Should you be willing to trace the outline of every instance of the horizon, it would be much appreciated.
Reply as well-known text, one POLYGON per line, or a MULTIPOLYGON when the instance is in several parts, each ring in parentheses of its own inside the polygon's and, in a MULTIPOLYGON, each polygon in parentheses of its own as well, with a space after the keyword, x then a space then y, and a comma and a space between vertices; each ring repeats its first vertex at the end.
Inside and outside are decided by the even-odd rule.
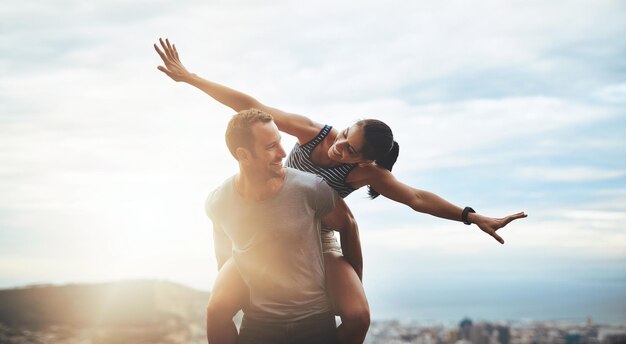
MULTIPOLYGON (((359 225, 364 257, 364 285, 374 319, 389 314, 412 314, 425 319, 438 308, 466 307, 481 315, 506 311, 507 306, 521 317, 545 306, 545 313, 565 311, 595 318, 612 317, 626 324, 626 203, 626 25, 626 3, 610 0, 504 3, 482 0, 475 3, 398 1, 392 4, 318 2, 297 5, 284 0, 267 4, 250 1, 219 3, 159 1, 120 2, 71 0, 61 4, 11 2, 3 6, 0 63, 0 288, 35 283, 58 283, 129 279, 166 279, 201 290, 210 290, 217 272, 210 223, 203 208, 207 194, 237 169, 222 139, 231 111, 189 86, 173 82, 155 68, 162 63, 152 47, 161 36, 176 44, 185 67, 199 75, 250 94, 266 104, 341 128, 364 116, 388 122, 401 149, 393 174, 409 186, 433 192, 459 206, 472 206, 478 213, 496 218, 524 210, 529 216, 498 231, 506 242, 502 246, 477 228, 415 212, 383 197, 369 201, 364 187, 345 199, 359 225)), ((284 134, 284 146, 287 151, 296 141, 284 134)))
MULTIPOLYGON (((442 317, 432 316, 423 318, 417 317, 413 317, 400 314, 392 316, 372 318, 372 322, 399 322, 409 324, 422 324, 439 325, 449 327, 458 322, 465 319, 470 319, 475 322, 489 322, 496 323, 500 322, 513 323, 544 323, 561 322, 571 324, 577 324, 593 322, 596 325, 614 326, 617 325, 626 325, 626 321, 602 317, 600 316, 601 322, 591 316, 569 316, 559 315, 550 317, 544 315, 533 317, 526 316, 520 317, 501 316, 481 317, 466 313, 458 313, 463 314, 454 319, 448 314, 442 317)), ((135 284, 158 283, 172 284, 183 287, 195 292, 201 292, 210 294, 210 290, 197 289, 174 281, 163 280, 137 279, 135 280, 128 280, 108 281, 81 283, 72 282, 61 284, 39 284, 19 286, 8 288, 1 288, 0 292, 4 291, 34 289, 77 287, 99 287, 110 285, 122 284, 136 288, 135 284)), ((120 292, 123 290, 116 286, 115 290, 120 292)), ((436 312, 433 314, 444 314, 446 313, 436 312)))
MULTIPOLYGON (((530 313, 510 312, 503 312, 497 307, 492 307, 476 304, 468 306, 469 310, 479 305, 479 311, 473 315, 469 312, 463 312, 464 308, 457 305, 434 305, 426 303, 426 307, 419 308, 419 313, 405 309, 398 312, 397 308, 390 311, 382 311, 372 315, 372 321, 379 322, 389 322, 398 321, 408 323, 434 323, 446 326, 466 318, 481 322, 508 322, 512 323, 545 322, 564 322, 573 324, 587 322, 591 319, 595 324, 604 325, 626 325, 626 321, 623 315, 618 312, 611 315, 602 314, 597 318, 588 314, 561 312, 553 310, 547 313, 541 314, 535 310, 530 313)), ((52 288, 111 285, 118 284, 157 283, 165 283, 174 284, 191 290, 210 294, 211 290, 199 289, 178 282, 165 279, 127 279, 125 280, 89 282, 70 282, 59 284, 35 284, 1 288, 0 291, 52 288)))

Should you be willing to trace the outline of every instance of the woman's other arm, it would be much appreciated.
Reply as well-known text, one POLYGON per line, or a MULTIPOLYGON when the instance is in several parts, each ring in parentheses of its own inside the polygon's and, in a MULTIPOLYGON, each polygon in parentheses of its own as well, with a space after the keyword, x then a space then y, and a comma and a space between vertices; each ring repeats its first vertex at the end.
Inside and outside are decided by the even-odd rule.
MULTIPOLYGON (((457 221, 462 221, 462 216, 463 208, 455 205, 435 194, 430 192, 413 188, 397 180, 390 171, 376 166, 368 166, 368 167, 353 171, 352 173, 357 172, 357 177, 360 175, 362 179, 362 184, 370 186, 382 195, 397 202, 402 203, 410 207, 415 211, 432 215, 441 218, 457 221)), ((474 213, 469 213, 467 218, 469 222, 475 224, 484 232, 491 236, 503 245, 505 241, 495 232, 514 220, 527 217, 524 211, 501 218, 493 218, 474 213)))
POLYGON ((323 223, 340 233, 340 238, 343 254, 346 259, 354 269, 360 279, 362 280, 363 260, 358 227, 353 215, 343 199, 339 198, 333 211, 321 219, 323 223))

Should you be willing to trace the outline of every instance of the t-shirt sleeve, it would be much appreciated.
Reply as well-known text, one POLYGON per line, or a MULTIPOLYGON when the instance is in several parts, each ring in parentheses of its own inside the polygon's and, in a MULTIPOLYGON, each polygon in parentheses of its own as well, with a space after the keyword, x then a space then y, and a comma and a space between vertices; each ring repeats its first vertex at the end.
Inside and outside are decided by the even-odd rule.
POLYGON ((208 196, 205 201, 204 208, 206 214, 212 221, 213 219, 213 210, 212 212, 213 204, 213 199, 216 192, 216 190, 213 190, 208 196))
POLYGON ((222 267, 227 260, 232 256, 232 243, 230 239, 218 224, 213 220, 213 228, 214 250, 218 267, 218 271, 222 267))
POLYGON ((315 199, 315 209, 317 218, 322 218, 333 210, 337 201, 339 197, 336 191, 329 186, 322 178, 317 177, 317 184, 314 189, 315 199))
POLYGON ((214 200, 217 190, 214 190, 207 198, 205 202, 205 211, 208 217, 212 220, 213 226, 213 232, 214 250, 219 271, 223 265, 232 255, 232 243, 230 239, 219 224, 218 216, 215 215, 220 213, 214 209, 217 206, 214 200))

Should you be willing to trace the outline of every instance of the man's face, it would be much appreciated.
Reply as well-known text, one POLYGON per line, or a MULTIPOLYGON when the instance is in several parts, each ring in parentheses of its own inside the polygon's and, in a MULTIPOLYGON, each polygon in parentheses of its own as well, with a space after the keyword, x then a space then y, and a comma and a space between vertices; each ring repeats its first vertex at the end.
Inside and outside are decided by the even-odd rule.
POLYGON ((254 144, 253 148, 255 156, 250 158, 251 167, 261 174, 266 174, 270 177, 278 177, 282 176, 284 172, 282 163, 282 159, 287 156, 281 144, 281 136, 274 122, 271 121, 266 123, 257 123, 253 125, 251 129, 254 139, 254 144))

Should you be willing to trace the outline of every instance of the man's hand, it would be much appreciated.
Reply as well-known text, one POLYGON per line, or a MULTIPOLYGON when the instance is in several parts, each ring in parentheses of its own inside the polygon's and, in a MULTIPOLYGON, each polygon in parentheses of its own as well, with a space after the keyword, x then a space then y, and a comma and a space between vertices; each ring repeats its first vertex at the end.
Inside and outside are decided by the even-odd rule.
POLYGON ((159 41, 163 50, 163 51, 159 48, 157 44, 154 44, 154 48, 164 62, 165 66, 158 66, 157 69, 161 71, 167 75, 175 81, 179 82, 183 81, 187 81, 192 75, 183 65, 180 61, 178 53, 175 45, 171 44, 167 38, 164 42, 160 37, 159 41))
POLYGON ((512 221, 518 219, 524 218, 528 216, 525 212, 520 212, 503 218, 499 218, 499 219, 487 217, 473 213, 471 213, 467 216, 469 221, 476 224, 481 230, 494 238, 503 245, 504 241, 496 232, 497 230, 504 227, 512 221))

